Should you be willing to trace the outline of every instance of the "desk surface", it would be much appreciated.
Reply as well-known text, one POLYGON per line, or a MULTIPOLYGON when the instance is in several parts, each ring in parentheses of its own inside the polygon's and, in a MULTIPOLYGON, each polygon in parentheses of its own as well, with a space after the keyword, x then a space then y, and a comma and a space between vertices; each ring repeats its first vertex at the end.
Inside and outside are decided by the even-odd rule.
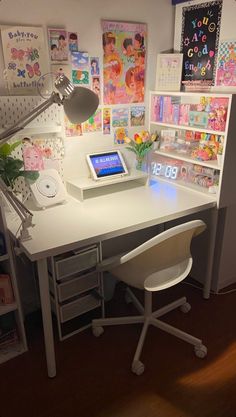
MULTIPOLYGON (((81 202, 69 196, 67 203, 40 210, 32 210, 34 227, 29 229, 32 239, 21 243, 22 249, 31 261, 39 260, 48 256, 52 256, 87 245, 155 225, 193 213, 201 211, 215 206, 215 200, 214 196, 202 194, 161 181, 155 181, 149 186, 139 186, 135 188, 125 188, 120 191, 88 199, 81 202)), ((15 236, 19 226, 19 218, 8 216, 8 228, 15 236)))

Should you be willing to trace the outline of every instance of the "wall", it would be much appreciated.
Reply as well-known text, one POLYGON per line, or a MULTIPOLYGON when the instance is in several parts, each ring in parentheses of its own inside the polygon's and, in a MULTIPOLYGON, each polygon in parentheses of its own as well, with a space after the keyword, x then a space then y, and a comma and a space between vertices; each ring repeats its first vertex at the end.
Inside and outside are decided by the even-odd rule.
MULTIPOLYGON (((148 101, 148 91, 154 88, 156 57, 158 52, 172 48, 173 44, 174 24, 174 8, 171 4, 171 0, 149 0, 145 1, 141 0, 132 1, 122 0, 115 1, 101 0, 52 0, 36 0, 32 1, 24 0, 2 0, 0 3, 0 24, 4 25, 8 24, 37 25, 42 25, 45 29, 45 37, 47 27, 64 27, 69 31, 77 31, 79 35, 79 46, 81 50, 85 50, 92 56, 99 56, 102 63, 101 27, 100 22, 102 18, 106 19, 147 23, 148 32, 147 53, 146 91, 145 100, 147 105, 148 101), (12 13, 8 12, 12 9, 12 13)), ((96 133, 97 134, 86 134, 82 137, 75 139, 66 139, 66 155, 64 171, 66 177, 75 177, 79 175, 83 175, 87 172, 87 168, 84 156, 87 152, 106 149, 113 147, 113 135, 104 135, 96 133)), ((3 93, 4 84, 2 76, 0 79, 0 93, 3 93)), ((3 63, 1 58, 2 52, 0 49, 0 74, 2 74, 3 68, 3 63)), ((128 159, 131 155, 127 155, 128 159)))

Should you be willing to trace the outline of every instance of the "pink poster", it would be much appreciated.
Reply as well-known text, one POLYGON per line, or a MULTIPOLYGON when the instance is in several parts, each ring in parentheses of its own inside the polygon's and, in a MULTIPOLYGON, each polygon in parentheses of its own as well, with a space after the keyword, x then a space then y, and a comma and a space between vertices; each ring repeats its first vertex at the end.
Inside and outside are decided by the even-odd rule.
POLYGON ((216 86, 236 86, 236 40, 231 41, 225 41, 221 42, 219 49, 218 56, 217 70, 216 79, 216 86))
POLYGON ((146 51, 146 24, 138 23, 128 23, 102 20, 103 39, 103 65, 104 87, 104 104, 140 103, 144 102, 145 61, 146 51))

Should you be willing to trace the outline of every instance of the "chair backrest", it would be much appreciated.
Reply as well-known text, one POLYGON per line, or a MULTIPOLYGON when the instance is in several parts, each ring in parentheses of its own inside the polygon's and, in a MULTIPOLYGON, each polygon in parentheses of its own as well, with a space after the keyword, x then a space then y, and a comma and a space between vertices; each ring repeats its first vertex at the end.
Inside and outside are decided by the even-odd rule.
POLYGON ((191 260, 191 264, 188 273, 191 268, 192 260, 190 249, 191 242, 193 237, 201 233, 206 228, 206 224, 200 220, 195 220, 171 228, 159 234, 121 257, 113 263, 108 266, 107 270, 111 271, 114 276, 132 286, 139 288, 144 288, 144 283, 146 279, 159 271, 166 270, 181 264, 185 261, 191 260))

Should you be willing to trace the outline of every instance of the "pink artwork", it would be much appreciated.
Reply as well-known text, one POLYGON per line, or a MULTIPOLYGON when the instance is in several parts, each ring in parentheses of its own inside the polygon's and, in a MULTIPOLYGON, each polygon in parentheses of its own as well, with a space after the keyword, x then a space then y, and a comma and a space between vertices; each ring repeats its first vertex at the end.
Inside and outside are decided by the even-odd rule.
POLYGON ((147 31, 146 24, 111 21, 102 20, 102 25, 103 37, 102 35, 103 47, 103 78, 104 89, 103 96, 105 105, 131 103, 140 103, 144 102, 145 72, 146 44, 147 31))
POLYGON ((216 80, 216 86, 236 86, 236 40, 226 41, 221 42, 219 50, 218 57, 216 80))
POLYGON ((39 146, 30 144, 23 147, 23 153, 24 167, 26 171, 39 171, 44 169, 43 154, 42 150, 39 146))

